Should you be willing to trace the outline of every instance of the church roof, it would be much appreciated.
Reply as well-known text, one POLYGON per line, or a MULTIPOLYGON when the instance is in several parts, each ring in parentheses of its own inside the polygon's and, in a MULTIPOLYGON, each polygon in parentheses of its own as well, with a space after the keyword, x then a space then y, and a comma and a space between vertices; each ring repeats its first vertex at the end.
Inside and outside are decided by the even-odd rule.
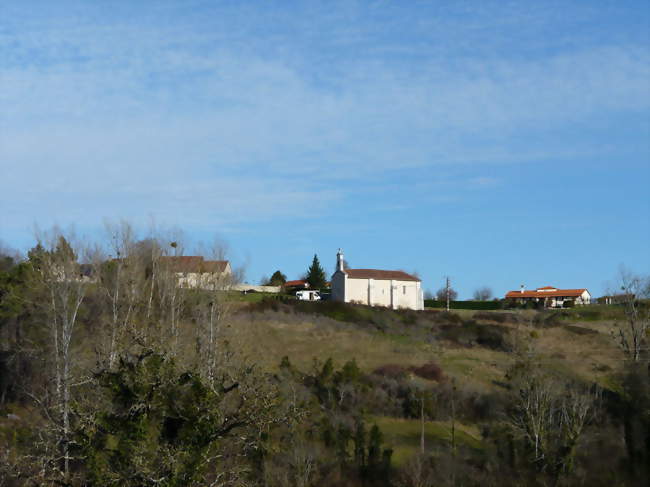
POLYGON ((393 270, 362 269, 345 269, 344 271, 348 276, 348 278, 359 279, 391 280, 410 281, 420 281, 420 279, 403 271, 393 270))

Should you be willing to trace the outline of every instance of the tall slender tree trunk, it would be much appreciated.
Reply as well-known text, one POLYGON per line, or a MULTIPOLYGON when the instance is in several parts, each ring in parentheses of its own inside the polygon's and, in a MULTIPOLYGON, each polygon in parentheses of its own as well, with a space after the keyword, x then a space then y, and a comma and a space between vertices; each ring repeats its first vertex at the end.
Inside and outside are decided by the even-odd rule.
POLYGON ((215 346, 214 313, 214 302, 210 302, 209 334, 208 371, 208 377, 211 384, 214 378, 215 358, 215 346))
POLYGON ((115 280, 115 286, 112 298, 112 325, 110 346, 109 353, 109 367, 112 368, 115 364, 117 353, 118 316, 120 293, 120 277, 121 263, 118 262, 115 280))
POLYGON ((421 454, 424 455, 425 451, 425 432, 424 411, 424 399, 422 396, 421 401, 421 436, 420 440, 421 454))
POLYGON ((56 395, 58 400, 61 396, 61 370, 60 361, 59 338, 59 332, 57 320, 57 309, 54 292, 54 289, 50 289, 51 299, 51 316, 52 324, 51 324, 53 335, 54 358, 55 364, 55 373, 56 395))

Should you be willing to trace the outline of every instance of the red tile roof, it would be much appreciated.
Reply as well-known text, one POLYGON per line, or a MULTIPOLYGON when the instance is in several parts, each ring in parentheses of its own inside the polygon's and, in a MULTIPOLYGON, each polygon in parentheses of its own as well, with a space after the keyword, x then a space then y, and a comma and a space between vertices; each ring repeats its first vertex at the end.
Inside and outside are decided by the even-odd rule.
POLYGON ((203 272, 209 272, 220 273, 225 272, 228 266, 228 261, 204 261, 202 268, 201 266, 203 272))
POLYGON ((420 281, 420 279, 403 271, 368 269, 346 269, 343 271, 347 274, 349 278, 360 279, 394 280, 409 281, 420 281))
POLYGON ((298 287, 302 286, 303 287, 307 287, 307 281, 303 280, 294 280, 290 281, 286 281, 284 285, 286 287, 298 287))
POLYGON ((220 273, 225 271, 228 265, 228 261, 207 261, 201 256, 164 256, 160 258, 161 264, 168 267, 172 272, 187 273, 220 273))
POLYGON ((505 298, 534 298, 557 297, 579 297, 588 289, 558 289, 550 287, 540 288, 541 289, 554 289, 550 291, 541 291, 537 290, 533 291, 510 291, 506 294, 505 298))

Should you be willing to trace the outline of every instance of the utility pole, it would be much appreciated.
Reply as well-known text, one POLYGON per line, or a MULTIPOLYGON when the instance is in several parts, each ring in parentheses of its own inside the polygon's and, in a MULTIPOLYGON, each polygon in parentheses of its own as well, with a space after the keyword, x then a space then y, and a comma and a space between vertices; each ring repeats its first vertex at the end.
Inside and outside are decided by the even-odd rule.
POLYGON ((446 280, 446 311, 450 312, 450 279, 447 275, 446 280))

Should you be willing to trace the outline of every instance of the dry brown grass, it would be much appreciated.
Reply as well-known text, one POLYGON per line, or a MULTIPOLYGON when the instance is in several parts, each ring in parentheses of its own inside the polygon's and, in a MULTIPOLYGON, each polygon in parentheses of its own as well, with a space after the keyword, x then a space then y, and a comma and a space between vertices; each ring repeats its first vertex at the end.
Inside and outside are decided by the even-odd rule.
POLYGON ((256 316, 252 319, 247 319, 246 315, 236 317, 233 321, 228 334, 228 339, 248 357, 266 367, 274 368, 278 366, 282 357, 286 355, 296 365, 302 368, 310 366, 315 357, 323 361, 330 357, 339 365, 354 358, 362 369, 371 370, 390 361, 407 365, 419 365, 435 357, 435 349, 431 344, 418 343, 407 338, 395 337, 371 330, 363 330, 348 324, 343 324, 321 317, 305 316, 266 312, 263 317, 256 316))
POLYGON ((582 328, 595 332, 591 333, 579 334, 564 326, 560 326, 541 330, 536 341, 536 349, 548 360, 555 359, 560 364, 582 379, 591 380, 607 385, 612 372, 620 370, 623 364, 624 356, 611 335, 611 322, 587 322, 585 323, 572 323, 571 327, 578 329, 582 328))
MULTIPOLYGON (((399 364, 403 366, 419 366, 432 360, 440 364, 445 374, 483 389, 490 388, 503 381, 505 373, 517 358, 516 353, 503 352, 477 346, 465 347, 439 341, 426 342, 411 337, 385 333, 370 327, 338 322, 318 315, 266 311, 262 313, 240 313, 233 318, 226 333, 227 339, 249 359, 270 370, 277 368, 283 356, 288 356, 292 363, 304 370, 310 367, 315 359, 323 361, 330 357, 339 365, 354 358, 363 370, 371 371, 385 364, 399 364)), ((611 323, 571 323, 575 330, 571 331, 564 325, 549 327, 534 327, 531 322, 535 312, 522 312, 522 325, 504 324, 511 329, 510 339, 516 342, 515 349, 521 352, 533 350, 552 368, 575 377, 608 385, 613 373, 620 369, 623 356, 611 336, 611 323), (576 332, 579 326, 596 332, 581 334, 576 332)), ((470 318, 471 314, 464 313, 463 318, 470 318)))

